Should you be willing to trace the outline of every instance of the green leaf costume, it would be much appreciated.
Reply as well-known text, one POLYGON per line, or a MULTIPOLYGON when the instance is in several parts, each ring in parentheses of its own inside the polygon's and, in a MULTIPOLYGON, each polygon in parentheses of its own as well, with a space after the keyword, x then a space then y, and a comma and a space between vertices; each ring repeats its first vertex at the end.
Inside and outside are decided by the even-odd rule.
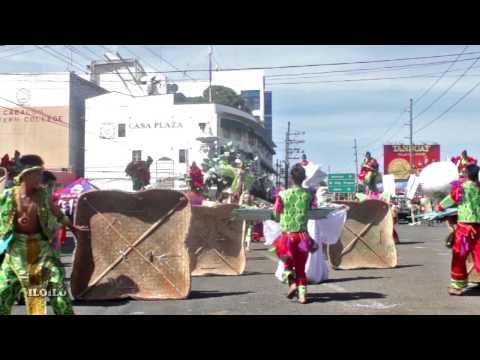
POLYGON ((63 268, 61 267, 59 255, 53 251, 49 242, 52 237, 54 226, 59 225, 50 207, 48 190, 39 188, 40 201, 37 215, 42 233, 30 235, 15 233, 15 221, 16 205, 19 193, 19 185, 5 191, 0 198, 0 250, 6 251, 4 260, 0 269, 0 315, 6 315, 11 313, 11 308, 21 290, 24 296, 27 308, 27 314, 46 314, 46 295, 49 295, 54 312, 59 315, 68 315, 73 314, 73 307, 65 285, 63 268))

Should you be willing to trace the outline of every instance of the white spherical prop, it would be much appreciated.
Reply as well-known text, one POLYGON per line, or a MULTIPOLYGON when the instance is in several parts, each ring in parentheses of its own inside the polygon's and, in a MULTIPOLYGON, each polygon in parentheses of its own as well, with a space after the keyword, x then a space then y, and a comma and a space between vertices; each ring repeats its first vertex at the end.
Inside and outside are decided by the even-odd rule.
POLYGON ((424 168, 420 174, 420 182, 422 189, 425 194, 444 193, 448 193, 451 188, 451 183, 459 178, 458 173, 457 167, 453 163, 449 161, 444 161, 442 162, 436 162, 431 164, 424 168))

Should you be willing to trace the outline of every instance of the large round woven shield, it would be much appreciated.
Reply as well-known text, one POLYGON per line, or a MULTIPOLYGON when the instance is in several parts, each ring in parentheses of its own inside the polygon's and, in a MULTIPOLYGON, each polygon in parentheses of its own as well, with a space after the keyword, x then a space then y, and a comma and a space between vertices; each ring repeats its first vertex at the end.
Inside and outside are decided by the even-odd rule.
POLYGON ((198 206, 192 207, 192 222, 190 236, 187 242, 187 246, 191 257, 192 275, 196 276, 209 274, 222 275, 239 275, 244 272, 246 264, 246 259, 243 242, 242 229, 243 221, 232 217, 232 210, 238 208, 238 205, 230 204, 223 204, 212 207, 198 206))
POLYGON ((339 269, 376 268, 394 268, 397 264, 397 255, 393 233, 393 218, 388 204, 378 200, 367 200, 362 202, 346 201, 341 203, 350 207, 340 241, 333 245, 329 246, 329 259, 333 267, 339 269))
POLYGON ((190 260, 186 246, 191 220, 191 207, 189 201, 181 192, 155 189, 136 193, 130 193, 119 191, 98 191, 81 194, 75 214, 75 225, 90 227, 88 231, 81 232, 74 253, 71 280, 72 295, 77 299, 99 300, 129 298, 153 300, 160 299, 182 299, 188 297, 191 285, 190 260))

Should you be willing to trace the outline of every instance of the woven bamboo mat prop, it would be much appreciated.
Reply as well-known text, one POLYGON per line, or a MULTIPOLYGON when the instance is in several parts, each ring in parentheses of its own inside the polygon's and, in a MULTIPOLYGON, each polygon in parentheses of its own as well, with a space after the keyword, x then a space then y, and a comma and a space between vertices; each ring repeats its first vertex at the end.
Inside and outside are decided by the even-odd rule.
POLYGON ((191 221, 191 207, 186 197, 181 192, 154 189, 136 193, 109 190, 84 193, 79 199, 75 215, 75 225, 88 226, 90 230, 81 232, 74 254, 71 281, 72 294, 76 299, 89 300, 100 300, 130 298, 150 300, 165 299, 183 299, 188 297, 191 286, 190 261, 186 244, 191 221))
POLYGON ((187 242, 187 246, 191 257, 192 275, 197 276, 210 274, 221 275, 239 275, 244 272, 246 264, 246 258, 242 236, 242 220, 234 219, 230 213, 239 206, 232 204, 223 204, 211 207, 196 206, 192 207, 192 222, 190 236, 187 242))
POLYGON ((0 167, 0 194, 4 190, 7 178, 7 171, 4 167, 0 167))
POLYGON ((377 200, 367 200, 363 202, 348 201, 338 202, 346 205, 350 207, 344 227, 341 238, 335 245, 329 246, 329 259, 332 266, 337 269, 380 268, 392 268, 397 266, 397 254, 393 234, 393 220, 391 212, 388 205, 381 201, 377 200))

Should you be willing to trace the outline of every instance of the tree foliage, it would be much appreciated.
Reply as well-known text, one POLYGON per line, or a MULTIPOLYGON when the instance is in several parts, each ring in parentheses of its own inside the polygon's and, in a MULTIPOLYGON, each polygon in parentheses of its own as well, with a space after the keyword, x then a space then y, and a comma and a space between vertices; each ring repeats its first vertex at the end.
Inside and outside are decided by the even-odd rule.
MULTIPOLYGON (((212 97, 213 103, 219 104, 232 107, 246 112, 252 114, 251 110, 248 106, 246 100, 241 96, 236 93, 233 89, 224 86, 212 85, 212 97)), ((177 104, 190 104, 209 103, 209 91, 210 87, 207 87, 204 91, 202 96, 192 97, 188 97, 181 93, 174 93, 174 102, 177 104)))

